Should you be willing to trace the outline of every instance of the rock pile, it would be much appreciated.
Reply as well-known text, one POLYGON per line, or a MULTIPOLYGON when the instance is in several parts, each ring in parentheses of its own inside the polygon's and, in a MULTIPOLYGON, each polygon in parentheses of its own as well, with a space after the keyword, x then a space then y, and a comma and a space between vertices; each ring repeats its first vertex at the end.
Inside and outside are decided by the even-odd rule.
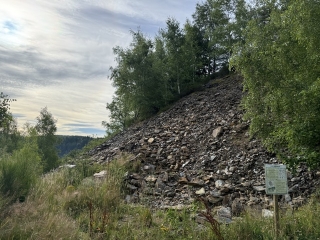
MULTIPOLYGON (((213 206, 222 206, 230 208, 234 216, 247 207, 268 208, 273 205, 271 196, 265 194, 264 163, 278 163, 277 159, 263 148, 259 141, 250 138, 248 132, 249 123, 243 120, 243 112, 239 106, 242 95, 242 79, 235 75, 212 81, 204 90, 193 93, 179 101, 168 110, 157 115, 128 129, 89 152, 95 162, 101 163, 113 160, 118 155, 125 152, 132 154, 132 161, 139 165, 139 171, 128 173, 125 178, 127 187, 131 194, 125 199, 129 202, 135 202, 139 201, 157 208, 180 208, 190 205, 197 197, 201 196, 213 206)), ((309 195, 316 190, 319 183, 319 172, 310 171, 302 164, 295 175, 288 173, 289 194, 282 196, 281 201, 296 206, 304 202, 309 195)))

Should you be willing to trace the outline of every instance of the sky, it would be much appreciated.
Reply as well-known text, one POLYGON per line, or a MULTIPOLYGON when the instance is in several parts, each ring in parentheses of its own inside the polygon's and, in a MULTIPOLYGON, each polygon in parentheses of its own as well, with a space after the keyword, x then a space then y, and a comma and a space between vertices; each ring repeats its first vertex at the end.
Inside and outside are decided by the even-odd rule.
POLYGON ((197 0, 49 0, 0 0, 0 91, 18 101, 11 103, 11 112, 17 120, 19 127, 22 128, 25 123, 35 124, 36 118, 45 106, 57 121, 57 135, 76 135, 101 137, 105 135, 105 129, 101 126, 101 121, 108 121, 108 113, 106 109, 106 103, 111 102, 114 91, 111 80, 109 78, 110 73, 109 68, 116 65, 112 48, 118 46, 127 48, 132 40, 130 30, 134 31, 139 28, 146 36, 153 38, 158 32, 160 28, 165 28, 165 22, 169 17, 173 17, 183 25, 187 19, 192 19, 192 15, 195 11, 197 0))

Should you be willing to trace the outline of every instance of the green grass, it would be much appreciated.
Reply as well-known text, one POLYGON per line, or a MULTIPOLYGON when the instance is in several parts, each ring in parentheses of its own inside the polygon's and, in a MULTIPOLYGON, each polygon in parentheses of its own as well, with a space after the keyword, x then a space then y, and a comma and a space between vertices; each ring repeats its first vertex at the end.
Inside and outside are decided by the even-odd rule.
MULTIPOLYGON (((153 210, 139 204, 126 204, 123 200, 126 194, 123 184, 123 179, 126 172, 135 168, 125 155, 123 157, 106 165, 91 165, 85 159, 78 167, 71 169, 63 169, 44 175, 30 190, 25 202, 21 203, 17 202, 9 203, 6 196, 0 194, 0 239, 107 239, 132 240, 137 239, 141 240, 146 239, 158 240, 165 239, 217 239, 211 230, 209 223, 200 224, 195 221, 197 214, 206 208, 199 202, 195 202, 191 208, 180 210, 153 210), (90 177, 94 171, 107 170, 107 177, 101 180, 96 180, 90 177)), ((278 239, 320 239, 320 209, 319 194, 314 196, 310 202, 292 214, 290 210, 281 213, 280 228, 278 239)), ((247 212, 231 224, 227 225, 221 225, 221 232, 224 239, 274 239, 273 220, 264 218, 253 212, 247 212)))

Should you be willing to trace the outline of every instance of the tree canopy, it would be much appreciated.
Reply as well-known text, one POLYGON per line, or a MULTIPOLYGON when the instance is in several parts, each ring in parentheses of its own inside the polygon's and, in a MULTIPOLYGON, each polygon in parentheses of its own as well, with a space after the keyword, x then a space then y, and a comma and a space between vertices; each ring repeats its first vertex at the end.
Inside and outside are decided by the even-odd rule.
POLYGON ((134 122, 144 119, 156 113, 163 108, 202 85, 212 76, 221 70, 223 66, 227 67, 233 43, 242 40, 241 29, 245 27, 247 19, 245 15, 249 12, 244 0, 235 4, 232 0, 208 0, 203 3, 199 3, 193 16, 193 21, 187 20, 183 26, 173 18, 167 19, 165 28, 160 29, 154 39, 147 38, 140 30, 131 31, 132 41, 128 48, 123 48, 118 46, 113 49, 115 56, 116 66, 111 67, 111 79, 116 90, 112 102, 107 104, 107 108, 110 112, 110 121, 102 124, 107 127, 107 132, 112 133, 124 129, 134 122))
POLYGON ((16 99, 12 99, 7 95, 1 92, 0 95, 0 150, 7 152, 12 153, 14 149, 18 148, 20 138, 20 134, 17 128, 17 124, 11 112, 10 111, 10 104, 15 101, 16 101, 16 99))
POLYGON ((13 119, 12 115, 9 110, 10 110, 10 102, 15 101, 15 99, 10 99, 8 95, 5 95, 2 91, 0 94, 0 132, 2 133, 7 131, 8 130, 11 123, 12 121, 13 123, 13 119))
POLYGON ((55 134, 57 130, 56 124, 57 120, 53 116, 48 110, 46 106, 40 111, 40 115, 37 118, 37 122, 34 128, 38 135, 38 143, 39 151, 42 157, 42 162, 44 171, 47 172, 57 167, 59 163, 59 157, 57 151, 58 139, 55 134))
POLYGON ((112 103, 107 104, 111 120, 104 125, 113 133, 129 126, 134 122, 141 120, 153 114, 196 88, 231 64, 244 78, 244 87, 246 95, 242 102, 246 112, 245 117, 251 122, 250 129, 251 134, 261 139, 266 146, 292 167, 301 161, 306 161, 311 165, 317 165, 320 154, 320 125, 319 62, 320 30, 319 26, 320 12, 318 1, 314 0, 299 1, 279 0, 255 0, 247 4, 245 0, 207 0, 197 4, 191 21, 187 20, 182 27, 173 17, 166 20, 166 27, 160 30, 154 39, 149 39, 139 30, 132 33, 133 42, 125 49, 118 47, 114 48, 117 65, 111 68, 111 79, 116 89, 112 103))
POLYGON ((246 118, 251 121, 250 130, 252 135, 259 137, 270 150, 275 152, 287 163, 293 166, 302 161, 307 162, 311 165, 318 165, 320 154, 320 71, 319 63, 320 29, 318 22, 320 18, 320 6, 318 1, 312 0, 304 1, 262 1, 263 5, 259 8, 259 12, 264 18, 258 17, 251 21, 245 31, 245 44, 238 45, 234 52, 233 62, 244 77, 244 86, 247 94, 243 101, 246 112, 246 118))

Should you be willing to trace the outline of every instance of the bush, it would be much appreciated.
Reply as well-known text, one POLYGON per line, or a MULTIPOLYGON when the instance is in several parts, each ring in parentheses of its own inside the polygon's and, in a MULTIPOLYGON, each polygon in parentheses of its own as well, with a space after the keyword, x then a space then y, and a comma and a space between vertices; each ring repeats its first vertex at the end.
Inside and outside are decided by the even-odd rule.
POLYGON ((40 163, 41 159, 38 153, 37 149, 37 145, 34 141, 30 139, 30 141, 26 143, 24 147, 19 150, 15 151, 12 155, 5 155, 0 161, 0 191, 3 196, 15 198, 24 196, 28 193, 32 185, 36 182, 37 178, 41 172, 41 168, 40 163))

